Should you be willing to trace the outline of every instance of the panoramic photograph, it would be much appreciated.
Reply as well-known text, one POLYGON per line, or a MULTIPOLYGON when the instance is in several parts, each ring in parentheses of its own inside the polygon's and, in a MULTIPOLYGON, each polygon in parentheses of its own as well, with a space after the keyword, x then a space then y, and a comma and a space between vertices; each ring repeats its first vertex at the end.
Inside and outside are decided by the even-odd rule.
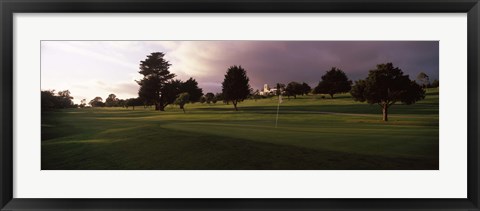
POLYGON ((241 41, 41 41, 41 170, 439 170, 439 41, 241 41))

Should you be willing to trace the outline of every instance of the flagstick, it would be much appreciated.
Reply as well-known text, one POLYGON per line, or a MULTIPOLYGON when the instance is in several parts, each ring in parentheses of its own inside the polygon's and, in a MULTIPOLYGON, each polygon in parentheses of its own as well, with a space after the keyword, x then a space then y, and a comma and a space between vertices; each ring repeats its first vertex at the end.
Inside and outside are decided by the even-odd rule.
MULTIPOLYGON (((277 128, 278 121, 278 117, 279 111, 280 100, 278 102, 277 109, 277 113, 276 117, 275 128, 277 128)), ((279 98, 280 99, 280 95, 279 98)))

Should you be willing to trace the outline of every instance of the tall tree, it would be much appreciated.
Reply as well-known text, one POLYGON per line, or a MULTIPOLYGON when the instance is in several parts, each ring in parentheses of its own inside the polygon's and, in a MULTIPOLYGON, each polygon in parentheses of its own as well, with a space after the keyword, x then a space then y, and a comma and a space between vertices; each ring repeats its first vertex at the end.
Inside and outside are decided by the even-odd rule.
POLYGON ((329 94, 333 100, 334 93, 335 94, 340 93, 344 93, 350 91, 352 82, 350 81, 346 75, 342 70, 332 66, 331 70, 328 71, 321 77, 322 81, 320 81, 318 85, 314 89, 314 93, 317 94, 329 94))
POLYGON ((234 106, 234 110, 238 111, 237 104, 242 101, 246 99, 250 94, 250 90, 249 79, 245 70, 240 66, 232 66, 228 68, 228 69, 223 82, 222 83, 222 90, 223 96, 225 101, 229 102, 231 101, 234 106))
POLYGON ((176 76, 174 74, 170 73, 169 68, 172 65, 164 58, 165 54, 161 52, 153 52, 144 60, 140 62, 140 69, 139 73, 143 75, 143 78, 136 82, 140 85, 139 96, 145 101, 152 101, 155 105, 155 110, 164 111, 165 106, 168 105, 167 98, 168 93, 165 93, 164 85, 176 76))
POLYGON ((185 104, 189 101, 189 93, 185 92, 184 92, 180 94, 179 94, 175 101, 175 104, 179 105, 180 109, 182 109, 185 114, 185 107, 184 109, 185 104))
POLYGON ((412 104, 424 98, 425 96, 425 92, 423 88, 414 81, 410 80, 408 75, 404 75, 401 69, 397 67, 394 67, 392 63, 388 63, 384 64, 378 64, 376 69, 370 70, 367 79, 356 81, 351 90, 351 94, 356 101, 367 102, 370 104, 377 104, 381 107, 383 114, 383 120, 388 122, 388 108, 398 102, 404 103, 408 105, 412 104))
POLYGON ((430 84, 429 77, 426 73, 422 72, 420 72, 417 76, 417 83, 423 87, 424 88, 428 87, 430 84))

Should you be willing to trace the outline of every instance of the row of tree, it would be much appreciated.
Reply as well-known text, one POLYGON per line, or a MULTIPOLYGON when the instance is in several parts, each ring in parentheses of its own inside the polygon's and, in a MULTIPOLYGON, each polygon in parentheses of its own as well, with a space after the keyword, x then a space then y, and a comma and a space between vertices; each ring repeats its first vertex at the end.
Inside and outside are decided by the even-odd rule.
POLYGON ((425 98, 425 92, 424 88, 429 87, 438 87, 438 79, 434 83, 430 83, 426 74, 422 72, 417 77, 417 81, 411 81, 408 75, 404 75, 403 71, 399 67, 394 67, 392 63, 378 64, 375 69, 369 71, 367 78, 357 81, 353 84, 342 70, 334 67, 321 77, 322 79, 316 87, 311 91, 315 94, 329 94, 333 98, 334 94, 341 93, 350 92, 355 101, 366 102, 370 104, 378 104, 382 110, 384 121, 388 121, 388 111, 390 107, 396 103, 401 103, 409 105, 425 98))
MULTIPOLYGON (((401 103, 409 105, 425 98, 425 86, 415 81, 410 80, 408 75, 404 75, 403 71, 399 67, 394 67, 392 63, 378 64, 375 69, 369 71, 367 78, 357 81, 353 84, 342 70, 335 67, 328 71, 322 77, 322 81, 311 91, 316 94, 328 94, 333 98, 334 94, 341 93, 350 92, 355 101, 365 102, 379 105, 382 110, 384 121, 388 121, 388 111, 390 107, 396 103, 401 103)), ((232 102, 236 111, 237 109, 237 103, 242 101, 248 97, 251 91, 249 84, 249 80, 244 69, 240 66, 232 66, 227 71, 222 87, 222 91, 226 102, 232 102)), ((288 96, 294 96, 309 93, 309 87, 296 82, 291 82, 283 89, 284 85, 277 84, 277 91, 288 96)))
MULTIPOLYGON (((102 98, 98 96, 91 100, 90 100, 88 104, 92 107, 123 107, 127 108, 132 107, 134 110, 135 106, 146 106, 140 98, 119 99, 118 99, 115 94, 109 94, 109 96, 105 99, 105 103, 102 98)), ((84 101, 85 102, 86 102, 85 98, 81 101, 80 108, 85 107, 84 101)))
MULTIPOLYGON (((154 106, 155 110, 164 111, 167 105, 175 104, 185 111, 184 107, 186 103, 200 102, 213 103, 220 101, 233 105, 235 110, 238 110, 237 104, 250 97, 258 96, 259 91, 253 92, 249 84, 249 79, 246 71, 243 67, 234 65, 228 68, 222 83, 222 92, 217 94, 209 93, 204 95, 196 80, 191 78, 184 82, 175 78, 175 74, 169 71, 171 64, 164 58, 165 54, 161 52, 155 52, 148 55, 146 59, 140 62, 140 73, 144 77, 137 82, 140 86, 137 98, 124 99, 118 99, 115 94, 110 94, 105 101, 100 97, 96 97, 88 103, 93 107, 121 107, 150 106, 154 106)), ((388 121, 388 108, 398 102, 411 104, 425 97, 424 87, 438 86, 438 81, 430 83, 426 74, 422 72, 417 78, 418 82, 412 81, 398 67, 394 67, 392 63, 378 64, 375 70, 369 70, 369 75, 365 79, 352 82, 342 70, 334 67, 323 75, 317 86, 313 90, 307 83, 291 82, 286 85, 280 83, 276 83, 277 95, 296 96, 312 93, 317 94, 328 94, 333 98, 335 94, 350 92, 354 100, 378 105, 382 108, 384 121, 388 121)), ((42 91, 42 108, 51 109, 58 108, 85 107, 86 99, 82 100, 80 105, 73 104, 70 93, 67 89, 56 94, 52 91, 42 91)))

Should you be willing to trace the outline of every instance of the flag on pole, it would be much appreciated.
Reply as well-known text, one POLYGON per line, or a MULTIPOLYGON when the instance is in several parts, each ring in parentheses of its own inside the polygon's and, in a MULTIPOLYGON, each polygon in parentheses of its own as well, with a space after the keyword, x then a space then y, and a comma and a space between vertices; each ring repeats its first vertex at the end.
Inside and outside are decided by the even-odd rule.
POLYGON ((278 122, 279 107, 279 105, 283 102, 282 97, 282 96, 280 93, 277 107, 277 112, 275 124, 275 128, 277 128, 278 122))

